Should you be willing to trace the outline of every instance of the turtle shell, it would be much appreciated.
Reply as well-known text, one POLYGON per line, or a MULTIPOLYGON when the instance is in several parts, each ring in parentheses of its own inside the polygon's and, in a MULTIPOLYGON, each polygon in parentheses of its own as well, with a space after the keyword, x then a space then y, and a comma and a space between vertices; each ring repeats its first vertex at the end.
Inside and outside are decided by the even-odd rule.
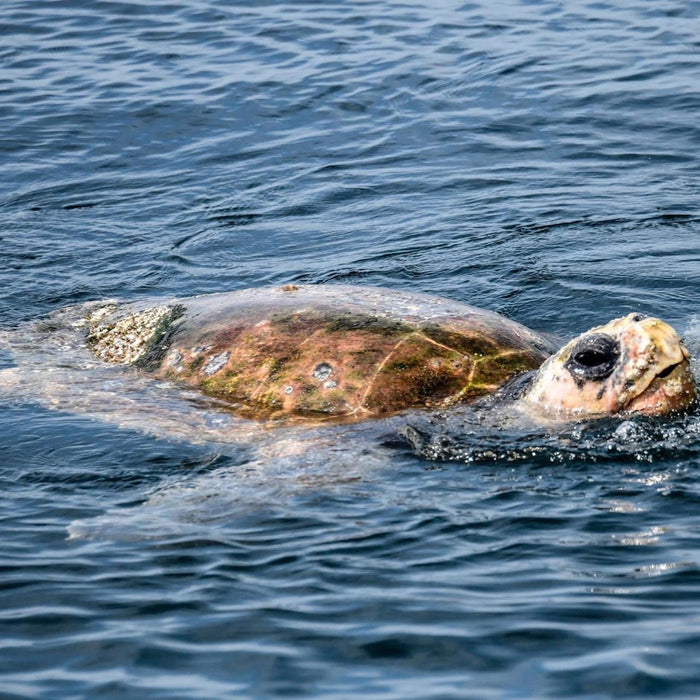
POLYGON ((99 357, 109 361, 135 365, 157 377, 184 383, 226 402, 240 415, 260 419, 288 416, 361 418, 391 414, 412 407, 441 407, 472 400, 492 392, 515 374, 538 367, 554 350, 547 339, 495 313, 432 296, 377 288, 336 285, 283 286, 173 300, 153 306, 111 305, 94 311, 89 321, 88 343, 99 357))

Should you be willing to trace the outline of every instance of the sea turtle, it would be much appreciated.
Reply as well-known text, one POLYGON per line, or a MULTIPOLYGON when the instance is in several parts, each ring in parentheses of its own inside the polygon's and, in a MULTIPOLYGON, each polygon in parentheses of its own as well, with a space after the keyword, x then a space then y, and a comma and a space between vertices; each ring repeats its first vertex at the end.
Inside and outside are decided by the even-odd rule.
POLYGON ((581 418, 620 413, 660 414, 687 408, 696 398, 688 353, 676 332, 663 321, 633 313, 588 331, 557 350, 548 338, 493 312, 428 295, 368 287, 337 285, 289 285, 153 302, 88 304, 62 320, 57 316, 44 327, 51 333, 62 325, 82 335, 83 343, 98 361, 133 366, 149 376, 194 388, 245 418, 298 422, 341 421, 387 416, 411 408, 439 409, 474 401, 493 392, 550 415, 581 418))
POLYGON ((144 496, 144 503, 72 523, 70 536, 143 537, 230 515, 236 510, 281 505, 313 489, 372 484, 407 451, 427 460, 479 461, 507 454, 507 460, 536 455, 543 431, 562 435, 564 449, 573 440, 571 419, 611 415, 660 414, 686 408, 696 399, 687 351, 674 330, 662 321, 633 313, 587 332, 557 350, 551 340, 495 313, 432 296, 369 287, 292 285, 168 300, 90 302, 54 312, 48 318, 0 334, 0 365, 0 402, 34 402, 151 435, 205 446, 207 452, 228 457, 224 466, 194 474, 175 474, 144 496))

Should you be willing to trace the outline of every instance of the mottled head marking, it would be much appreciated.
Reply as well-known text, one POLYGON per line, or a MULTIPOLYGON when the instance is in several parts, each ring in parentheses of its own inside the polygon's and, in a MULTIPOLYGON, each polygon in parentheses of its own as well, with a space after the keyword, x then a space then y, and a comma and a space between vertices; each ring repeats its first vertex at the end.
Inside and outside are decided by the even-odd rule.
POLYGON ((638 314, 631 314, 593 329, 570 342, 543 364, 523 398, 528 402, 537 404, 548 412, 587 417, 623 412, 653 414, 663 414, 686 408, 696 399, 696 390, 689 364, 689 355, 675 330, 663 321, 638 314))

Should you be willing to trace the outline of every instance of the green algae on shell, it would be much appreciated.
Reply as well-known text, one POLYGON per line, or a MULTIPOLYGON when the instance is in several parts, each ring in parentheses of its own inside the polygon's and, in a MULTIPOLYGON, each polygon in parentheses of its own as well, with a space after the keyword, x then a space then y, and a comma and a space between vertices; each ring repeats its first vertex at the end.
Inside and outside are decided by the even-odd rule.
POLYGON ((441 407, 473 400, 494 391, 514 375, 540 366, 553 349, 547 340, 528 329, 497 314, 463 304, 426 295, 368 287, 310 285, 249 290, 181 299, 159 304, 111 304, 93 311, 88 319, 87 344, 98 357, 108 362, 135 365, 160 378, 181 382, 228 403, 239 415, 261 419, 294 416, 315 420, 323 417, 360 418, 392 414, 408 408, 441 407))

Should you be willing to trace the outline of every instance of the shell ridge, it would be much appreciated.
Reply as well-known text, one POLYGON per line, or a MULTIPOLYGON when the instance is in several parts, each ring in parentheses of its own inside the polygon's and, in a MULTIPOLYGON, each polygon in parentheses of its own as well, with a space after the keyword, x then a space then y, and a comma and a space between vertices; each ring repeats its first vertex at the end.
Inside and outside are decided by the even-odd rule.
MULTIPOLYGON (((264 395, 266 390, 265 385, 269 379, 269 375, 267 377, 260 379, 256 385, 251 391, 250 395, 252 400, 257 401, 260 399, 261 395, 264 395)), ((324 328, 319 328, 306 337, 297 347, 301 348, 317 335, 323 332, 324 328)), ((347 405, 353 408, 350 404, 347 405)))
POLYGON ((448 346, 433 339, 421 332, 416 331, 418 332, 414 333, 433 345, 461 355, 465 354, 456 349, 452 347, 448 346))
MULTIPOLYGON (((444 405, 451 405, 459 402, 460 398, 472 387, 475 373, 477 365, 477 361, 471 356, 469 356, 471 361, 469 370, 469 374, 463 387, 454 395, 446 397, 443 401, 444 405)), ((464 356, 464 354, 456 349, 436 341, 420 331, 416 334, 433 345, 464 356)))
POLYGON ((370 410, 366 408, 365 403, 379 375, 392 355, 396 352, 398 348, 406 342, 408 338, 415 335, 420 335, 416 331, 400 339, 387 354, 377 368, 374 373, 359 403, 358 409, 370 410))

